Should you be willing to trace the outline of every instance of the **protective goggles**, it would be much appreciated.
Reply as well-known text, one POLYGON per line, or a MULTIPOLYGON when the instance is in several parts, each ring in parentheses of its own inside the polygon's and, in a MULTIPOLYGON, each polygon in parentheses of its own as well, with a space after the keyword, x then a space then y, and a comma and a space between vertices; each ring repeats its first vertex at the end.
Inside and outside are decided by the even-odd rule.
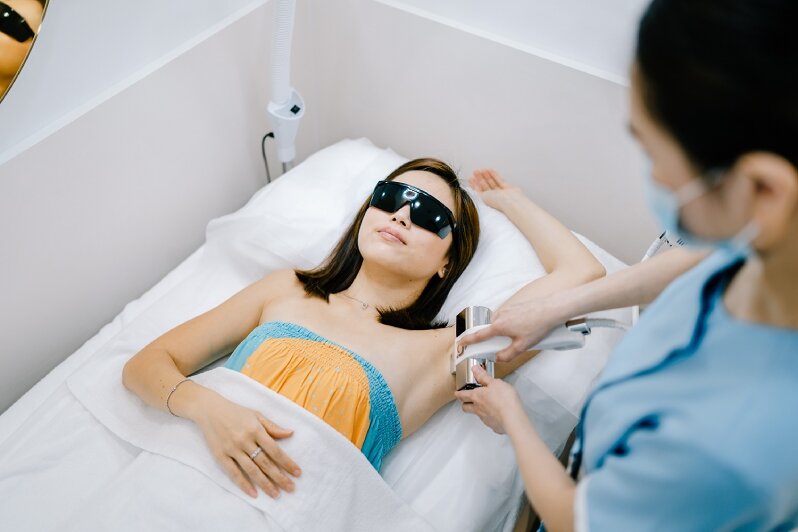
POLYGON ((410 207, 410 219, 413 224, 436 234, 443 240, 456 226, 453 215, 447 207, 434 197, 422 190, 407 184, 393 181, 379 181, 375 188, 370 201, 370 205, 388 213, 394 213, 400 209, 407 203, 410 207))
POLYGON ((7 34, 18 42, 24 42, 33 37, 34 37, 34 32, 24 18, 12 8, 3 2, 0 2, 0 32, 7 34))

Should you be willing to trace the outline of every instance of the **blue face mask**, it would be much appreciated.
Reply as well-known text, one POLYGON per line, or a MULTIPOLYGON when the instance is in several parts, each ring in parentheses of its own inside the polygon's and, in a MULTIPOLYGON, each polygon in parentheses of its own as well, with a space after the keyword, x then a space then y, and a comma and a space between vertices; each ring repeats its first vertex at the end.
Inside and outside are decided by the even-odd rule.
POLYGON ((649 205, 662 227, 670 236, 672 241, 680 240, 686 247, 725 249, 735 254, 750 255, 754 252, 750 245, 760 231, 754 221, 749 222, 740 232, 730 238, 718 240, 708 240, 693 234, 680 223, 679 217, 681 208, 709 191, 709 187, 703 178, 697 177, 673 191, 665 187, 654 180, 650 161, 647 161, 647 167, 645 183, 646 195, 649 205))

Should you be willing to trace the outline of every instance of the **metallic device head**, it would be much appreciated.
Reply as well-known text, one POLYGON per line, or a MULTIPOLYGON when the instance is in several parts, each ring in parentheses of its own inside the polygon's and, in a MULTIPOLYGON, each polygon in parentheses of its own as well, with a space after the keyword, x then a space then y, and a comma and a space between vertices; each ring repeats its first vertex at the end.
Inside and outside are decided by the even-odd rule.
MULTIPOLYGON (((473 368, 477 365, 482 365, 490 377, 494 376, 494 361, 475 357, 462 360, 455 368, 455 390, 472 389, 480 386, 477 382, 473 374, 473 368)), ((464 309, 457 315, 456 324, 456 335, 457 337, 476 326, 489 324, 492 316, 492 312, 488 307, 480 306, 471 306, 464 309)), ((454 353, 455 358, 458 353, 454 353)))

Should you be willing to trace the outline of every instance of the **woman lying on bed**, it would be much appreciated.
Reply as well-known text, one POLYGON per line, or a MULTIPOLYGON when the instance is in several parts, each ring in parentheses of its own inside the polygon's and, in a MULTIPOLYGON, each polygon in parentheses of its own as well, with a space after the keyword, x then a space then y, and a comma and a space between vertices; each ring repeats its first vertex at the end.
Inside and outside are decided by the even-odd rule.
MULTIPOLYGON (((301 469, 283 451, 277 441, 291 436, 290 427, 280 427, 269 420, 269 413, 245 408, 185 377, 233 351, 225 367, 242 372, 320 417, 358 447, 378 471, 383 457, 403 438, 413 433, 442 406, 454 399, 454 378, 450 372, 450 355, 454 342, 454 329, 433 321, 454 284, 472 258, 480 235, 476 208, 449 166, 434 159, 416 159, 399 167, 376 186, 326 261, 313 271, 277 271, 248 286, 217 307, 165 333, 136 354, 124 367, 123 383, 148 404, 196 422, 216 459, 243 490, 255 498, 257 484, 272 498, 295 487, 290 477, 300 475, 301 469)), ((603 276, 604 269, 570 231, 491 171, 476 171, 469 182, 487 204, 502 211, 526 236, 549 274, 530 283, 512 298, 535 298, 603 276)), ((505 375, 530 358, 532 353, 495 368, 498 375, 505 375)))

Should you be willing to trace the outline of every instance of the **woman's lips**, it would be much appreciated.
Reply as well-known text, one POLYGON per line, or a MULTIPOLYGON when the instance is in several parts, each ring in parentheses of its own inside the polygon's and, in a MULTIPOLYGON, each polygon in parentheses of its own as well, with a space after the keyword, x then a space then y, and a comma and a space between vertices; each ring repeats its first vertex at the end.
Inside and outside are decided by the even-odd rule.
POLYGON ((407 243, 397 234, 395 230, 392 230, 387 228, 383 228, 378 231, 379 235, 385 240, 392 242, 400 243, 405 244, 407 243))

